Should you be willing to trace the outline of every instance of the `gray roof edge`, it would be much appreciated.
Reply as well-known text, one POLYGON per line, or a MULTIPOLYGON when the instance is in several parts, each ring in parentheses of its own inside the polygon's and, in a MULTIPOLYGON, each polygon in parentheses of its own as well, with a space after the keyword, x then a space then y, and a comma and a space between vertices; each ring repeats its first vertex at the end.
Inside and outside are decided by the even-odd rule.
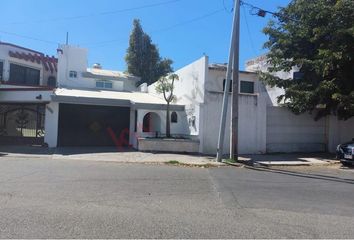
MULTIPOLYGON (((132 103, 133 108, 136 109, 140 109, 157 110, 166 110, 166 104, 161 104, 143 103, 132 103)), ((183 111, 185 110, 185 106, 183 105, 170 105, 170 110, 173 111, 183 111)))
MULTIPOLYGON (((160 110, 165 110, 166 108, 166 104, 143 103, 135 103, 130 100, 122 99, 106 99, 102 98, 82 97, 68 96, 52 95, 51 97, 52 101, 60 103, 74 104, 93 105, 108 106, 112 106, 131 107, 135 109, 139 109, 160 110)), ((175 111, 183 111, 185 110, 185 106, 183 105, 170 105, 170 110, 175 111)))
POLYGON ((92 105, 109 106, 116 106, 129 107, 132 105, 131 104, 130 100, 118 99, 106 99, 100 98, 82 97, 68 96, 64 96, 52 95, 52 101, 61 103, 76 104, 92 105))

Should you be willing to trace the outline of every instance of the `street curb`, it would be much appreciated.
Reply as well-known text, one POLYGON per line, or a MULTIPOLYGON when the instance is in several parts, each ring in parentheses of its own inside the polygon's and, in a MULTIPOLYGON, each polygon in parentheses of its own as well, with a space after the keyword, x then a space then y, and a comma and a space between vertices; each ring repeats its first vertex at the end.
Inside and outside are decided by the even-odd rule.
POLYGON ((236 162, 237 163, 235 163, 224 161, 221 162, 224 163, 224 164, 236 167, 244 167, 244 165, 236 162))

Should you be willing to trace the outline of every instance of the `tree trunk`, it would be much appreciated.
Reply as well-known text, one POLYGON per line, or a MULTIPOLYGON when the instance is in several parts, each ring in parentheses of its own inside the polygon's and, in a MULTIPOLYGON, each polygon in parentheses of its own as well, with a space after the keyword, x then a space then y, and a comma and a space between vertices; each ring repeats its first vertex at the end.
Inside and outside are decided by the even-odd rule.
POLYGON ((171 103, 167 102, 167 106, 166 117, 166 137, 169 138, 171 137, 170 130, 170 104, 171 103))

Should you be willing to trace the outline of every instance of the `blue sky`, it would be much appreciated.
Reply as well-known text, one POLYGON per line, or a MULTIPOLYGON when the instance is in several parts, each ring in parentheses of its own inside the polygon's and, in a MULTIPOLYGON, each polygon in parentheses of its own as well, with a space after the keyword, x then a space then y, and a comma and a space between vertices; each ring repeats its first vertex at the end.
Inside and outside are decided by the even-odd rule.
MULTIPOLYGON (((73 45, 78 45, 89 49, 89 65, 99 61, 105 69, 126 70, 124 58, 132 25, 132 21, 135 17, 140 19, 144 30, 159 47, 161 56, 171 58, 174 62, 174 68, 177 69, 196 60, 206 53, 210 58, 210 62, 221 63, 227 62, 232 18, 231 8, 233 4, 233 0, 98 0, 94 1, 90 0, 1 0, 0 31, 0 40, 13 43, 40 51, 52 55, 56 54, 57 43, 65 43, 66 32, 69 32, 69 42, 73 45), (19 35, 47 41, 45 42, 17 36, 19 35), (131 9, 124 11, 118 11, 123 9, 131 9)), ((263 18, 251 15, 249 7, 243 6, 241 10, 240 68, 243 69, 246 60, 266 52, 262 47, 267 38, 261 31, 271 17, 263 18)), ((246 0, 244 1, 274 12, 279 6, 286 6, 290 0, 246 0)))

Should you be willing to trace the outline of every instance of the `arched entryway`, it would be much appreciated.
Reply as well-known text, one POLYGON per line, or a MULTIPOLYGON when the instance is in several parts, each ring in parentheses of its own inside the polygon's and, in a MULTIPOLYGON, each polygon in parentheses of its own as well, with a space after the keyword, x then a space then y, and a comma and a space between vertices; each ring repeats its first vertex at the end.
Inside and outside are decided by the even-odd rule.
POLYGON ((143 132, 161 132, 161 119, 159 115, 155 113, 151 112, 150 112, 146 114, 145 115, 143 119, 143 132))

